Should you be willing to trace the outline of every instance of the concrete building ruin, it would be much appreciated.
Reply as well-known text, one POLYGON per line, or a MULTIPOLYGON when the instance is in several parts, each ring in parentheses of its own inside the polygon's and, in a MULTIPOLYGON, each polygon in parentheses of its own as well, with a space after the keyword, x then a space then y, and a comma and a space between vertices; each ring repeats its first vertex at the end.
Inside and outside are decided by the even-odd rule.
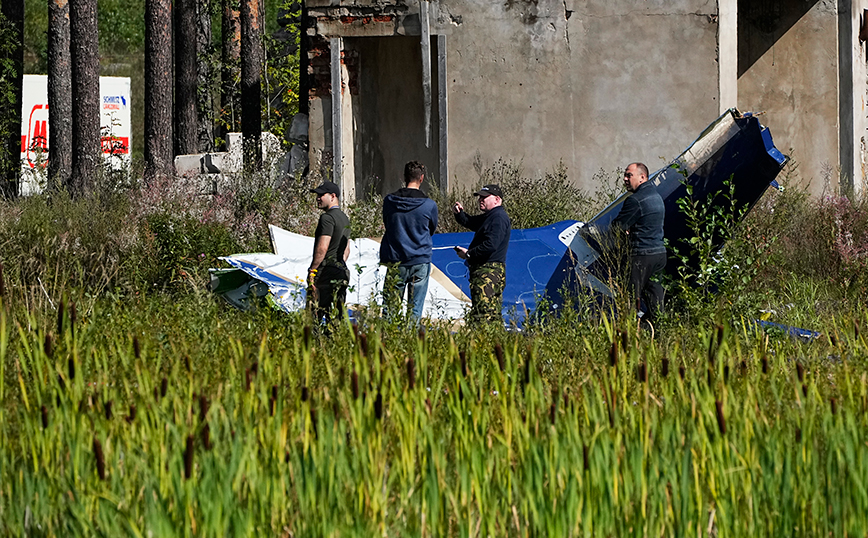
POLYGON ((798 161, 800 177, 814 195, 839 189, 863 191, 866 180, 866 91, 867 0, 304 0, 305 35, 302 46, 302 87, 308 94, 310 163, 331 172, 350 200, 371 189, 384 194, 400 186, 403 163, 414 158, 427 164, 431 183, 442 190, 477 185, 481 170, 499 158, 521 161, 528 174, 549 171, 562 160, 574 184, 593 190, 592 178, 598 170, 612 171, 638 159, 655 169, 680 153, 707 124, 728 108, 767 113, 762 119, 774 135, 777 146, 798 161))

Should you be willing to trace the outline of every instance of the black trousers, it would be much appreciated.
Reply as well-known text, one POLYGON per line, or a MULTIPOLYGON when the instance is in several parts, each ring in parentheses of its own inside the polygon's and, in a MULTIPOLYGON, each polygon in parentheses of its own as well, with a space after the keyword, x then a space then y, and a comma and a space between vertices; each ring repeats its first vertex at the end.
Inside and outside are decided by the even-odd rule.
POLYGON ((643 311, 647 319, 653 320, 656 315, 664 310, 664 290, 661 284, 651 280, 652 276, 660 272, 665 268, 667 257, 666 253, 647 255, 635 255, 631 257, 630 293, 638 309, 643 311))

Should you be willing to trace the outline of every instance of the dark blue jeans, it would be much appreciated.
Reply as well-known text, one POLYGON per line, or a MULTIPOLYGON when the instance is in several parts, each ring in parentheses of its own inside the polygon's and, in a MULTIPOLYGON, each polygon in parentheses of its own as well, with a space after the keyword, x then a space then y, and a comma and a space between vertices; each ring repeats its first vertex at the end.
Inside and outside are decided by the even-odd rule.
POLYGON ((431 263, 425 263, 409 266, 401 266, 397 264, 388 264, 387 273, 384 285, 384 314, 389 316, 396 312, 400 312, 402 300, 406 292, 408 308, 412 307, 412 316, 417 321, 421 319, 428 287, 431 268, 431 263))

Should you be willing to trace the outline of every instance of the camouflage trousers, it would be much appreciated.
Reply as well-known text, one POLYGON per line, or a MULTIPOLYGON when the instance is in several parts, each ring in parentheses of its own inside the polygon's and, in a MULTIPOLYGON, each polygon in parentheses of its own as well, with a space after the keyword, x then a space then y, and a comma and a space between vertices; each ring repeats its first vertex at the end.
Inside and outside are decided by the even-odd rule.
POLYGON ((468 318, 469 322, 475 324, 498 322, 502 324, 502 303, 505 284, 505 264, 500 262, 489 262, 476 266, 471 266, 469 280, 472 304, 468 318))

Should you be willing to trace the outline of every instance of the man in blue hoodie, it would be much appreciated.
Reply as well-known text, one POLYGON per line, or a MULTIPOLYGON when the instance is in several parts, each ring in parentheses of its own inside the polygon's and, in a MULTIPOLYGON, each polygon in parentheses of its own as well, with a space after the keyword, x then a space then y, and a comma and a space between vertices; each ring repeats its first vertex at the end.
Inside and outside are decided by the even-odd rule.
POLYGON ((406 186, 386 196, 383 205, 383 219, 385 230, 380 249, 380 263, 387 265, 387 273, 384 285, 384 309, 387 315, 400 310, 401 299, 406 291, 408 308, 412 308, 412 316, 417 322, 421 318, 431 269, 432 247, 432 237, 438 225, 438 206, 419 189, 426 175, 425 166, 416 160, 406 163, 404 170, 404 181, 406 186))

